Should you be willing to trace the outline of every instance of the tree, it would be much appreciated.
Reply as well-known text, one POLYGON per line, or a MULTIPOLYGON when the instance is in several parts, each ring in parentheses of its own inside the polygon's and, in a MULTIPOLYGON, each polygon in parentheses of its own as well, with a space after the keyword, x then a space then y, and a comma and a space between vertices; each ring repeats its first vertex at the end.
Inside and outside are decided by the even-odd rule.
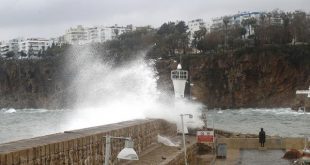
POLYGON ((248 37, 249 36, 251 36, 252 27, 253 29, 256 24, 256 19, 252 17, 244 20, 242 20, 242 21, 241 25, 242 24, 245 28, 246 26, 249 33, 248 37))
POLYGON ((21 57, 26 57, 28 55, 23 51, 21 51, 20 54, 21 57))
POLYGON ((259 21, 259 27, 256 28, 256 38, 258 43, 262 45, 266 43, 266 38, 267 40, 266 33, 266 19, 267 15, 265 13, 261 13, 263 14, 260 14, 259 21))
POLYGON ((191 43, 193 48, 195 48, 201 51, 205 48, 203 47, 205 42, 206 41, 201 41, 204 40, 207 32, 207 29, 204 27, 200 27, 200 29, 199 30, 194 32, 193 39, 192 43, 191 43), (202 42, 204 43, 201 43, 202 42))
POLYGON ((288 43, 290 42, 292 37, 290 36, 292 36, 290 30, 290 20, 289 16, 290 18, 289 14, 281 13, 281 18, 283 22, 283 33, 282 37, 283 39, 283 43, 288 43))
POLYGON ((115 28, 117 29, 113 29, 113 31, 116 37, 119 35, 119 29, 115 28))
POLYGON ((16 56, 14 55, 16 54, 12 51, 7 52, 5 55, 8 59, 9 58, 16 56))
POLYGON ((30 57, 34 55, 34 53, 33 46, 31 45, 28 51, 28 57, 30 57))
POLYGON ((224 17, 223 19, 223 23, 225 27, 225 33, 224 44, 225 50, 227 47, 227 29, 229 21, 229 17, 224 17))
POLYGON ((306 42, 307 40, 307 35, 306 35, 308 28, 307 29, 306 13, 302 11, 295 11, 293 14, 292 24, 293 26, 293 35, 294 41, 299 42, 306 42))
POLYGON ((241 36, 241 38, 245 39, 245 36, 247 32, 246 28, 243 27, 239 29, 241 30, 239 31, 241 36))
POLYGON ((179 21, 177 25, 176 23, 175 30, 176 30, 175 33, 176 36, 175 37, 178 41, 178 49, 183 49, 183 54, 185 54, 189 44, 189 32, 187 32, 188 28, 188 27, 184 21, 180 21, 180 23, 179 21))
POLYGON ((181 21, 176 24, 173 22, 164 23, 159 29, 157 32, 156 37, 156 49, 160 49, 163 52, 167 52, 165 53, 169 55, 173 55, 177 52, 175 51, 183 50, 183 54, 188 46, 189 40, 189 34, 187 31, 188 27, 186 26, 184 21, 181 21))

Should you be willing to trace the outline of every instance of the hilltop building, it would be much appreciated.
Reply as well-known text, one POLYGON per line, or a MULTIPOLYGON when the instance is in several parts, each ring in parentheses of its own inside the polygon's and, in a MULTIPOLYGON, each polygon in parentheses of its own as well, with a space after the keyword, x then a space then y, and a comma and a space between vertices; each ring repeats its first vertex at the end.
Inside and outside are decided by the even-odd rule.
POLYGON ((74 28, 72 26, 70 29, 66 30, 64 37, 65 42, 71 44, 81 44, 86 42, 87 40, 87 29, 81 25, 78 25, 78 26, 74 28))
POLYGON ((12 52, 17 53, 19 50, 19 45, 20 39, 11 39, 13 40, 6 41, 2 41, 0 44, 0 55, 3 56, 7 54, 8 52, 12 52))
POLYGON ((5 44, 6 43, 1 43, 0 46, 0 54, 1 56, 5 56, 9 51, 9 45, 5 44))
POLYGON ((18 39, 14 39, 7 41, 0 41, 0 56, 4 57, 9 52, 13 52, 16 54, 21 53, 25 53, 29 57, 34 55, 35 56, 46 50, 50 47, 54 45, 60 46, 64 44, 78 44, 80 45, 92 43, 99 43, 116 38, 118 35, 134 30, 134 28, 132 25, 128 25, 125 27, 116 25, 108 27, 102 26, 87 27, 83 27, 81 24, 76 27, 72 27, 66 30, 65 34, 59 37, 47 39, 43 38, 36 38, 18 39))
MULTIPOLYGON (((224 19, 228 19, 228 27, 235 25, 239 26, 243 26, 242 24, 243 20, 247 20, 248 19, 253 18, 257 20, 257 24, 260 17, 261 15, 266 13, 260 12, 239 12, 238 14, 227 16, 220 17, 212 19, 212 24, 210 28, 211 31, 216 31, 220 30, 224 28, 224 19)), ((247 32, 245 36, 248 37, 250 33, 251 34, 254 34, 254 31, 252 26, 246 27, 248 26, 243 27, 245 28, 247 32)))
POLYGON ((210 31, 216 31, 220 30, 224 28, 224 23, 223 21, 225 18, 228 19, 228 27, 235 25, 244 27, 245 28, 247 32, 245 36, 246 38, 250 35, 248 34, 254 34, 255 32, 252 26, 250 25, 249 27, 247 26, 242 25, 243 20, 247 20, 248 19, 253 18, 256 20, 256 24, 260 24, 262 16, 266 17, 265 18, 265 22, 269 24, 267 25, 281 25, 283 24, 283 20, 280 15, 270 14, 271 13, 268 14, 264 12, 239 12, 238 14, 227 16, 220 17, 212 19, 212 24, 210 28, 210 31))
POLYGON ((201 26, 202 27, 206 28, 206 23, 202 20, 204 19, 197 19, 189 21, 188 22, 188 28, 189 28, 188 30, 190 34, 190 41, 191 41, 195 38, 193 37, 195 32, 199 30, 200 30, 201 26))
POLYGON ((65 34, 64 37, 65 43, 72 44, 76 44, 81 45, 91 43, 99 43, 104 42, 108 40, 114 39, 117 36, 126 32, 132 31, 134 26, 130 25, 125 26, 127 27, 120 26, 116 25, 108 27, 102 26, 84 27, 81 25, 76 26, 78 27, 68 29, 65 34))
POLYGON ((51 47, 50 43, 51 44, 50 40, 42 38, 28 38, 19 42, 19 52, 21 52, 25 53, 29 56, 34 55, 38 55, 40 51, 48 50, 47 49, 50 45, 51 47))

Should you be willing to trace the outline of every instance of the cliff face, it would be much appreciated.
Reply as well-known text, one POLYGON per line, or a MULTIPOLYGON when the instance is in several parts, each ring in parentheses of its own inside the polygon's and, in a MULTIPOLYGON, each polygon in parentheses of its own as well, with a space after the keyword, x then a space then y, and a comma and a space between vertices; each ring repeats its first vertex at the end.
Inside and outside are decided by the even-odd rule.
POLYGON ((61 91, 66 88, 66 77, 64 77, 62 72, 63 68, 60 61, 56 59, 47 59, 43 60, 6 60, 0 61, 0 108, 11 108, 9 107, 18 108, 62 108, 66 106, 67 102, 65 98, 65 94, 61 91))
MULTIPOLYGON (((211 108, 214 107, 229 108, 252 107, 288 107, 303 104, 305 96, 297 98, 295 93, 297 89, 308 89, 310 82, 310 55, 303 51, 296 54, 294 49, 286 52, 276 51, 264 51, 243 53, 230 53, 229 55, 205 56, 188 56, 182 60, 183 67, 189 71, 191 81, 194 85, 191 90, 191 95, 197 98, 197 100, 206 104, 211 108)), ((156 65, 160 75, 159 88, 165 85, 171 83, 168 70, 175 69, 177 63, 170 60, 162 60, 156 65)), ((170 84, 167 89, 173 89, 170 84)), ((187 94, 190 92, 187 89, 187 94)))
MULTIPOLYGON (((278 49, 270 50, 266 49, 240 52, 229 53, 225 55, 188 55, 182 57, 182 65, 184 69, 189 70, 190 80, 194 85, 190 91, 188 83, 186 90, 187 97, 190 93, 196 100, 206 104, 210 107, 232 108, 247 107, 284 107, 299 106, 305 103, 307 107, 310 107, 309 100, 304 96, 297 97, 295 93, 296 89, 307 89, 310 84, 310 48, 293 48, 282 50, 278 49)), ((74 74, 74 69, 70 72, 65 66, 64 60, 60 58, 52 58, 54 59, 34 60, 8 60, 0 61, 0 108, 50 108, 50 109, 70 107, 70 103, 74 103, 74 88, 69 86, 70 80, 74 74)), ((164 94, 173 95, 173 87, 170 78, 170 71, 177 68, 177 62, 173 59, 157 60, 156 66, 159 78, 158 83, 158 87, 164 94)))

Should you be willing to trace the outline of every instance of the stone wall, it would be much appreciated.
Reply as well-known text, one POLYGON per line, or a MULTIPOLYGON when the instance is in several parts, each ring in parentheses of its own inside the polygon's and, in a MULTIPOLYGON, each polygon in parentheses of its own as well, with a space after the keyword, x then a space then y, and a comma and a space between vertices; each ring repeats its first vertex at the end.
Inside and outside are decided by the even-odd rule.
MULTIPOLYGON (((127 136, 132 137, 135 143, 135 147, 134 147, 138 154, 147 149, 151 144, 156 142, 157 134, 170 135, 176 135, 176 126, 163 120, 151 119, 145 120, 136 120, 101 126, 71 131, 39 137, 31 139, 27 139, 10 143, 0 144, 0 165, 35 165, 70 164, 100 165, 103 164, 104 158, 104 135, 121 136, 127 136)), ((124 147, 124 140, 112 140, 110 164, 117 164, 121 162, 116 157, 117 153, 124 147)))

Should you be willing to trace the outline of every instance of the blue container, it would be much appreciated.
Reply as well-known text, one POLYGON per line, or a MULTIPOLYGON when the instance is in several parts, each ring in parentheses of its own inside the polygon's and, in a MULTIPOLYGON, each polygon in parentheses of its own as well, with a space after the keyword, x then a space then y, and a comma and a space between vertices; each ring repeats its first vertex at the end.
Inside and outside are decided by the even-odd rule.
POLYGON ((220 158, 226 158, 227 154, 227 145, 223 143, 219 143, 217 146, 217 157, 220 158))

